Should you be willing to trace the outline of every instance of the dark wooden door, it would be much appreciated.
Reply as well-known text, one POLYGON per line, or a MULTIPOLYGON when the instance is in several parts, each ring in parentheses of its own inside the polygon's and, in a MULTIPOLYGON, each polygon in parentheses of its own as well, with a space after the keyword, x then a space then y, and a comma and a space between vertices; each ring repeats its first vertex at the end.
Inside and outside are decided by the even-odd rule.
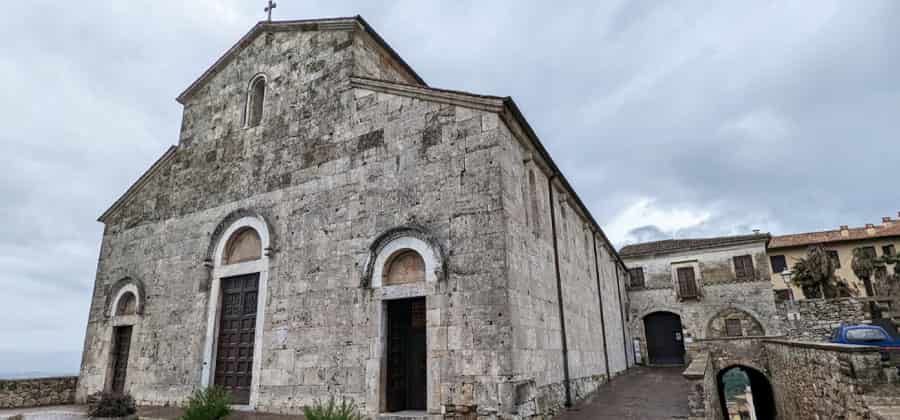
POLYGON ((387 411, 418 410, 426 410, 427 371, 426 326, 426 307, 424 298, 416 298, 388 302, 387 378, 386 391, 387 411))
POLYGON ((258 274, 247 275, 222 279, 222 300, 215 370, 215 384, 224 388, 231 394, 231 402, 235 404, 249 404, 255 337, 255 332, 258 292, 258 274))
POLYGON ((679 365, 684 363, 684 355, 683 334, 681 322, 679 316, 675 314, 666 312, 658 312, 647 315, 644 319, 647 344, 648 357, 651 364, 664 365, 679 365))
POLYGON ((128 362, 129 357, 132 332, 132 326, 122 326, 114 328, 114 340, 112 380, 111 391, 120 394, 124 393, 128 362))

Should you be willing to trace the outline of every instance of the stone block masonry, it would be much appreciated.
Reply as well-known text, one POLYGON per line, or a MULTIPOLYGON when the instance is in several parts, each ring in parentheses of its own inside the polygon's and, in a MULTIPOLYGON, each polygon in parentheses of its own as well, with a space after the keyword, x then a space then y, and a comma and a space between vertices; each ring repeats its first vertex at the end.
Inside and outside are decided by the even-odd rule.
POLYGON ((218 67, 178 98, 185 105, 180 141, 100 219, 106 224, 91 307, 77 399, 114 385, 121 386, 141 404, 180 405, 198 386, 225 381, 223 365, 240 372, 248 407, 270 412, 297 413, 313 402, 333 396, 354 400, 369 417, 389 412, 404 391, 389 367, 392 333, 402 337, 402 329, 389 327, 391 300, 424 299, 417 312, 416 331, 425 330, 421 364, 402 369, 427 374, 415 386, 427 401, 413 407, 435 417, 447 412, 485 417, 527 418, 545 416, 586 395, 633 363, 628 337, 624 266, 603 234, 508 99, 432 89, 410 81, 410 75, 369 38, 356 19, 313 23, 273 23, 247 35, 218 67), (237 276, 217 253, 229 245, 227 231, 255 228, 261 248, 252 264, 259 289, 224 308, 222 279, 237 276), (413 250, 423 258, 423 280, 391 285, 378 273, 388 272, 394 252, 413 250), (254 334, 234 334, 253 352, 220 352, 222 313, 242 313, 254 334), (258 127, 242 123, 248 83, 261 75, 267 80, 262 118, 258 127), (123 316, 110 308, 127 290, 136 294, 138 311, 123 316), (129 331, 130 345, 124 352, 114 338, 116 332, 129 331))
POLYGON ((873 347, 771 340, 764 343, 776 402, 780 416, 785 419, 869 419, 871 409, 864 398, 866 394, 877 393, 886 389, 896 389, 897 384, 885 374, 879 350, 873 347))
POLYGON ((75 392, 78 377, 73 376, 61 377, 37 378, 26 379, 0 380, 0 409, 33 407, 42 406, 72 404, 75 400, 75 392))

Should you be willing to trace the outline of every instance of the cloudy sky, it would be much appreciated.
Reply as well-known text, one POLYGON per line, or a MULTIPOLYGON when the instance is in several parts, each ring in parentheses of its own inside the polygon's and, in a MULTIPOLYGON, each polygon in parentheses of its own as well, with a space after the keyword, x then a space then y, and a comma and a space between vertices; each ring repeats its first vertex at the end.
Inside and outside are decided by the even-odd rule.
MULTIPOLYGON (((748 232, 753 228, 782 233, 875 222, 900 210, 896 186, 900 105, 900 1, 884 1, 660 2, 652 0, 561 2, 532 7, 518 1, 423 1, 369 2, 280 0, 275 16, 284 19, 362 15, 432 86, 514 97, 540 137, 617 246, 639 240, 748 232)), ((0 19, 0 146, 0 214, 7 221, 0 226, 0 374, 77 373, 102 227, 95 219, 177 138, 181 108, 173 98, 263 16, 264 0, 149 0, 70 2, 29 0, 5 3, 0 19)))

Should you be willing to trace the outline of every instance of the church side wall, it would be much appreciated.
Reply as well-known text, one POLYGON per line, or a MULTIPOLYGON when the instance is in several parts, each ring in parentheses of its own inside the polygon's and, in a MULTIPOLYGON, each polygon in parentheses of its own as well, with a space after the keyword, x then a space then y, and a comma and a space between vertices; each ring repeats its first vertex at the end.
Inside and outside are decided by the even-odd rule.
POLYGON ((98 269, 78 392, 80 400, 106 386, 114 325, 124 322, 134 324, 126 388, 141 404, 181 404, 201 383, 210 289, 208 252, 220 224, 236 211, 260 216, 268 224, 272 241, 261 343, 257 409, 297 414, 305 404, 333 395, 354 399, 369 415, 382 410, 381 368, 384 295, 363 285, 364 270, 374 238, 394 227, 416 225, 429 233, 447 256, 446 279, 426 286, 428 339, 428 410, 436 414, 446 407, 475 407, 482 412, 498 411, 513 368, 508 352, 512 342, 500 162, 508 133, 494 114, 347 87, 353 64, 349 48, 335 49, 349 40, 347 32, 312 32, 263 34, 186 103, 181 140, 174 156, 107 222, 98 269), (112 284, 126 277, 141 281, 147 293, 143 314, 126 320, 105 314, 112 284), (247 129, 241 126, 241 109, 248 80, 263 70, 269 80, 262 125, 247 129))
POLYGON ((607 327, 605 338, 601 324, 601 311, 597 288, 592 233, 586 229, 587 224, 567 201, 560 201, 560 190, 556 187, 550 202, 548 178, 512 138, 508 151, 503 161, 504 175, 504 210, 507 216, 510 298, 513 322, 513 351, 516 397, 512 404, 517 415, 523 417, 558 412, 565 402, 563 351, 554 257, 550 205, 555 206, 567 345, 571 392, 573 400, 580 400, 608 379, 604 338, 607 342, 612 374, 625 370, 625 360, 620 307, 615 280, 615 265, 601 238, 597 235, 601 288, 604 294, 603 312, 607 327))

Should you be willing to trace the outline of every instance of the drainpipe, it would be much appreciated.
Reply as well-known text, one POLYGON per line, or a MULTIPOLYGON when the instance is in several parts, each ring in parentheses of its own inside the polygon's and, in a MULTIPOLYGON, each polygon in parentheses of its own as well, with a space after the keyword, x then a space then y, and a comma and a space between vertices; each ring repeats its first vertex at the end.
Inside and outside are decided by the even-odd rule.
POLYGON ((548 177, 551 222, 553 245, 555 273, 556 277, 558 302, 561 332, 564 382, 565 398, 565 407, 571 407, 572 403, 571 399, 570 380, 570 376, 568 360, 568 351, 566 329, 560 269, 557 232, 555 212, 555 207, 553 191, 554 187, 552 182, 556 175, 548 177))
POLYGON ((605 330, 605 323, 602 292, 599 271, 599 267, 597 249, 596 233, 592 231, 593 252, 597 287, 600 310, 601 329, 603 340, 603 346, 605 366, 605 370, 607 374, 607 380, 610 381, 610 373, 607 344, 607 338, 605 330))
POLYGON ((626 336, 625 323, 625 314, 624 307, 622 301, 621 287, 620 284, 619 267, 617 263, 615 273, 616 271, 616 277, 617 293, 619 302, 620 310, 621 315, 620 315, 622 326, 623 344, 624 356, 626 365, 625 367, 626 371, 628 369, 627 362, 627 349, 628 345, 626 336))

